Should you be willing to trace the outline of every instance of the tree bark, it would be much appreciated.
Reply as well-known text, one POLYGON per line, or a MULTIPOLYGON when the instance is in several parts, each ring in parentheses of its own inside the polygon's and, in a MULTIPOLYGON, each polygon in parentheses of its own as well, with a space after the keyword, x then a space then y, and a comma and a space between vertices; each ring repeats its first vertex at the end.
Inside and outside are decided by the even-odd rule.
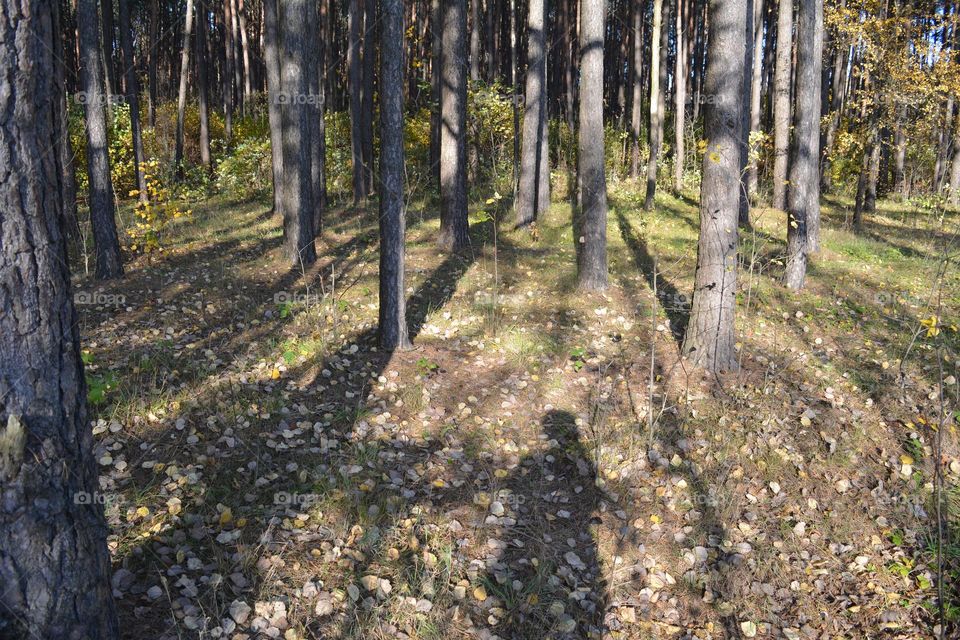
POLYGON ((365 174, 366 198, 375 192, 374 169, 375 164, 373 138, 374 118, 374 95, 376 60, 376 46, 378 26, 377 21, 377 0, 365 0, 364 17, 364 29, 362 55, 362 95, 361 102, 362 126, 361 131, 362 153, 362 163, 365 174))
POLYGON ((674 124, 674 191, 679 194, 683 189, 685 150, 685 131, 686 87, 687 69, 684 26, 683 0, 677 0, 676 17, 676 53, 675 57, 674 124))
POLYGON ((103 70, 97 32, 97 0, 78 0, 78 25, 81 53, 81 80, 86 120, 87 154, 90 218, 94 240, 96 259, 95 275, 99 279, 108 279, 122 275, 123 269, 115 218, 114 198, 108 151, 106 109, 109 97, 105 94, 103 84, 103 70))
POLYGON ((405 196, 404 189, 405 160, 404 154, 403 89, 403 0, 382 0, 380 113, 381 117, 380 206, 379 214, 380 244, 379 282, 380 290, 379 321, 380 346, 387 351, 408 348, 410 344, 406 319, 404 275, 405 196))
MULTIPOLYGON (((53 32, 58 35, 55 39, 55 61, 58 103, 57 137, 58 143, 56 147, 59 157, 61 172, 61 187, 60 192, 63 203, 63 226, 68 243, 77 243, 80 237, 77 204, 77 191, 74 158, 69 127, 69 121, 67 73, 67 65, 63 38, 59 36, 68 21, 63 19, 63 13, 56 11, 57 21, 53 32)), ((69 6, 66 11, 70 11, 69 6)))
POLYGON ((283 234, 285 251, 288 261, 297 269, 316 261, 313 228, 313 194, 310 141, 304 139, 310 132, 309 111, 306 101, 309 86, 307 71, 309 12, 308 0, 286 0, 280 9, 281 85, 285 99, 281 107, 283 159, 282 207, 284 228, 283 234))
MULTIPOLYGON (((56 74, 56 4, 50 0, 1 0, 0 13, 0 68, 10 71, 0 98, 0 300, 0 426, 0 484, 3 496, 0 527, 0 633, 9 638, 92 638, 112 640, 120 636, 110 585, 110 564, 102 506, 94 498, 99 488, 80 352, 79 324, 73 304, 65 238, 62 231, 58 120, 62 106, 56 74)), ((97 39, 97 0, 80 0, 80 14, 85 90, 103 71, 97 39)), ((102 86, 95 96, 103 98, 102 86)))
MULTIPOLYGON (((210 145, 209 118, 209 92, 207 70, 207 32, 208 12, 205 4, 200 4, 196 43, 197 51, 197 80, 199 116, 199 141, 201 162, 207 169, 208 173, 212 174, 213 170, 210 145)), ((122 4, 125 0, 119 0, 122 4)))
POLYGON ((266 67, 266 77, 269 97, 268 104, 268 115, 271 143, 271 152, 273 183, 273 213, 283 213, 283 131, 281 119, 282 104, 285 100, 281 95, 282 91, 281 80, 281 70, 279 52, 279 17, 278 0, 263 0, 264 6, 264 60, 266 67))
POLYGON ((249 48, 247 23, 244 0, 237 0, 237 17, 239 25, 240 41, 242 53, 243 69, 244 105, 250 104, 252 92, 251 69, 251 60, 249 48))
POLYGON ((183 176, 183 169, 184 123, 189 73, 190 38, 192 30, 193 8, 193 0, 187 0, 184 21, 183 41, 181 52, 181 61, 177 113, 174 165, 174 170, 178 176, 183 176))
POLYGON ((606 289, 608 282, 607 247, 606 237, 607 203, 605 165, 603 109, 603 61, 606 5, 604 0, 581 0, 580 41, 580 87, 578 172, 580 187, 579 222, 574 229, 578 244, 578 277, 580 289, 595 291, 606 289))
POLYGON ((526 78, 522 149, 516 212, 518 227, 530 224, 550 205, 550 181, 547 94, 547 56, 546 41, 545 0, 530 0, 528 18, 528 64, 526 78))
POLYGON ((700 210, 700 228, 697 263, 691 312, 682 351, 691 363, 713 372, 736 370, 738 366, 735 345, 735 315, 737 280, 738 220, 740 197, 741 146, 743 121, 747 4, 746 0, 714 0, 710 6, 710 34, 704 93, 711 98, 705 103, 704 136, 708 142, 703 162, 700 210))
POLYGON ((124 77, 127 101, 129 106, 134 165, 135 174, 138 187, 138 198, 140 202, 147 202, 148 197, 147 188, 143 167, 144 155, 140 122, 139 105, 139 94, 134 57, 128 2, 130 0, 118 0, 119 8, 120 38, 125 70, 124 77))
POLYGON ((822 0, 799 0, 797 23, 797 98, 794 142, 791 147, 789 183, 787 203, 787 254, 784 283, 789 288, 799 291, 803 286, 806 274, 807 254, 819 250, 819 128, 821 112, 821 58, 823 39, 822 0))
POLYGON ((640 169, 640 149, 642 129, 643 83, 644 22, 644 13, 646 5, 646 1, 642 3, 635 3, 633 7, 633 25, 632 29, 634 42, 633 57, 634 72, 631 117, 631 127, 632 147, 630 176, 635 179, 639 177, 640 169))
POLYGON ((441 226, 438 242, 439 247, 446 251, 461 251, 469 245, 467 205, 466 105, 467 93, 466 28, 466 0, 441 0, 442 22, 441 107, 440 148, 441 226))
POLYGON ((157 70, 158 62, 157 58, 159 21, 158 10, 159 12, 159 0, 151 0, 150 20, 149 29, 149 43, 147 56, 148 74, 148 121, 150 127, 155 127, 156 123, 157 79, 157 70))
POLYGON ((480 78, 480 37, 481 31, 479 22, 480 20, 480 4, 481 0, 470 0, 471 19, 470 40, 470 81, 477 82, 480 78))
POLYGON ((119 88, 113 54, 115 39, 115 32, 113 16, 113 0, 100 0, 101 14, 100 12, 102 30, 100 38, 102 49, 102 60, 104 73, 103 78, 106 95, 111 97, 119 93, 119 88))
POLYGON ((657 163, 662 142, 663 122, 661 91, 660 83, 663 75, 660 71, 664 64, 666 57, 661 45, 666 41, 664 37, 662 16, 663 0, 654 0, 651 33, 650 95, 649 100, 650 117, 649 122, 649 147, 646 180, 646 195, 644 205, 644 210, 651 210, 654 205, 657 175, 657 163))
POLYGON ((327 205, 327 196, 325 162, 325 135, 323 73, 321 62, 323 53, 322 32, 320 28, 318 7, 312 4, 309 9, 311 22, 310 36, 309 93, 308 107, 311 130, 310 136, 311 144, 311 180, 313 187, 313 234, 317 235, 322 227, 322 214, 327 205))
POLYGON ((367 173, 364 166, 363 137, 362 87, 363 73, 361 54, 362 9, 361 0, 349 0, 348 9, 348 38, 347 69, 349 93, 353 188, 353 202, 355 206, 366 199, 369 192, 367 181, 367 173))
MULTIPOLYGON (((747 140, 748 146, 748 155, 751 148, 749 137, 751 133, 760 131, 761 94, 762 69, 764 48, 764 29, 763 18, 764 0, 753 0, 754 4, 753 23, 753 38, 751 79, 749 125, 747 140)), ((747 190, 748 198, 756 193, 758 181, 758 167, 756 161, 750 161, 748 157, 747 190)))
POLYGON ((774 163, 772 204, 774 208, 781 209, 785 208, 786 194, 791 112, 790 98, 792 41, 793 0, 779 0, 776 63, 774 97, 774 163))

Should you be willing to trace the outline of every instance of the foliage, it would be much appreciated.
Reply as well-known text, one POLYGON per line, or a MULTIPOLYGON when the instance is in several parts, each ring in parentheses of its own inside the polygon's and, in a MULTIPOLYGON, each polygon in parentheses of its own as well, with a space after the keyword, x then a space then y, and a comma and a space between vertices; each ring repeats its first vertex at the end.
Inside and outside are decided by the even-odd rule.
POLYGON ((238 200, 248 200, 268 196, 272 191, 272 159, 270 139, 269 135, 261 138, 252 137, 237 144, 229 155, 224 156, 218 165, 216 183, 218 190, 238 200))
MULTIPOLYGON (((145 178, 148 192, 146 201, 138 201, 134 209, 136 219, 127 232, 132 240, 131 251, 141 250, 144 254, 161 250, 164 233, 171 222, 177 219, 192 216, 192 211, 182 209, 171 201, 170 191, 158 178, 156 172, 158 164, 154 159, 144 164, 145 178)), ((129 196, 139 196, 139 190, 132 190, 129 196)))

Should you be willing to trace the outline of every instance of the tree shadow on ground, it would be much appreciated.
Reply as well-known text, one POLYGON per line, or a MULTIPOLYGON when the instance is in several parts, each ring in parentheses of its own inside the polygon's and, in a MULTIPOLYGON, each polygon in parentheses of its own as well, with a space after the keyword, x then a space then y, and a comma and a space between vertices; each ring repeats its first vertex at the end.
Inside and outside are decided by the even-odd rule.
POLYGON ((680 293, 674 285, 668 280, 657 269, 655 260, 650 254, 644 241, 636 235, 630 223, 622 212, 618 211, 617 216, 621 237, 633 255, 635 261, 652 291, 656 291, 657 297, 669 320, 671 332, 678 345, 682 344, 685 331, 689 320, 690 304, 686 295, 680 293))

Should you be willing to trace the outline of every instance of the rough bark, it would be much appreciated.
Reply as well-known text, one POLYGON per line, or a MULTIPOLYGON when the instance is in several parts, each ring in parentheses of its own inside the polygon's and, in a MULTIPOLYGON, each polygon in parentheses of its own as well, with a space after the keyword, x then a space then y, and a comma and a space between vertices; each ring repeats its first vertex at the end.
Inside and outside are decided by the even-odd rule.
POLYGON ((792 40, 793 0, 779 0, 776 63, 774 95, 774 160, 772 204, 774 208, 784 209, 786 200, 787 174, 791 112, 790 96, 792 40))
POLYGON ((438 246, 447 251, 460 251, 469 245, 467 206, 466 104, 467 96, 466 25, 466 0, 441 0, 442 29, 441 101, 440 152, 441 224, 438 246))
POLYGON ((744 100, 745 30, 747 18, 747 2, 743 0, 714 0, 710 6, 710 34, 704 93, 711 98, 705 103, 704 136, 708 142, 703 162, 700 209, 700 230, 695 281, 690 319, 685 334, 683 352, 691 363, 713 372, 738 369, 735 345, 735 315, 737 280, 738 218, 740 195, 740 169, 744 100))
POLYGON ((309 113, 305 99, 309 86, 306 71, 308 12, 308 0, 286 0, 280 9, 281 81, 282 92, 287 98, 281 108, 283 159, 283 233, 285 253, 289 262, 296 268, 311 264, 316 260, 313 230, 312 178, 309 134, 310 130, 309 113))
POLYGON ((528 65, 526 78, 522 149, 516 210, 517 226, 523 226, 529 224, 548 208, 550 201, 550 179, 547 100, 547 58, 545 20, 545 0, 530 0, 528 18, 528 65))
MULTIPOLYGON (((102 507, 94 498, 99 487, 88 415, 77 318, 73 304, 65 238, 62 234, 58 120, 62 105, 56 73, 56 4, 50 0, 3 0, 0 4, 0 68, 10 71, 0 98, 0 262, 0 412, 0 493, 0 636, 12 638, 93 638, 111 640, 120 636, 110 586, 110 565, 102 507)), ((82 0, 79 19, 84 23, 84 65, 94 64, 102 74, 98 44, 96 0, 82 0)))
POLYGON ((789 187, 787 201, 787 254, 784 283, 789 288, 797 290, 803 287, 806 273, 807 254, 819 250, 819 127, 821 111, 821 96, 822 0, 799 0, 797 24, 797 91, 795 133, 790 155, 789 187))
POLYGON ((664 37, 662 16, 663 0, 654 0, 651 33, 650 95, 649 100, 649 146, 646 176, 646 193, 644 209, 649 211, 653 208, 656 188, 657 172, 657 163, 662 142, 663 124, 661 89, 660 85, 663 74, 658 71, 664 66, 666 57, 661 44, 666 41, 664 37))
POLYGON ((108 151, 106 109, 109 97, 104 93, 101 58, 98 43, 97 20, 97 0, 78 0, 78 25, 81 55, 81 81, 86 121, 87 159, 90 217, 96 256, 95 276, 99 279, 108 279, 122 275, 123 269, 115 218, 114 199, 108 151))
POLYGON ((607 287, 608 279, 606 229, 607 224, 607 203, 604 148, 603 101, 603 61, 606 0, 581 0, 580 41, 580 88, 578 173, 580 186, 578 215, 580 219, 575 232, 578 237, 578 278, 580 288, 589 291, 603 290, 607 287))
POLYGON ((271 152, 273 183, 273 213, 282 213, 283 159, 283 133, 281 119, 282 99, 281 74, 279 51, 279 23, 278 0, 263 0, 264 12, 264 58, 268 91, 270 98, 268 102, 268 115, 271 143, 271 152))
POLYGON ((183 169, 184 123, 189 73, 190 45, 193 17, 193 0, 187 0, 184 20, 183 43, 182 41, 180 74, 177 109, 176 136, 175 144, 174 169, 177 175, 182 175, 183 169))
POLYGON ((403 88, 403 0, 382 0, 381 49, 381 95, 380 105, 381 127, 380 195, 379 226, 380 233, 379 308, 379 337, 381 347, 388 351, 410 347, 405 306, 404 266, 405 249, 404 244, 405 226, 403 88))

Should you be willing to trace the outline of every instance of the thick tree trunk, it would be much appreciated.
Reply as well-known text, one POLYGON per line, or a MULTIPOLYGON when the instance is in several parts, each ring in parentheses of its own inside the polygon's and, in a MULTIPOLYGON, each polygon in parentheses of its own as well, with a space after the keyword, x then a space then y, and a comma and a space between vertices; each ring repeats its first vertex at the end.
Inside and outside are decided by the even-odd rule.
POLYGON ((685 40, 688 36, 684 32, 684 21, 683 0, 677 0, 676 17, 676 38, 674 108, 674 172, 673 179, 675 192, 679 194, 683 189, 685 154, 685 122, 687 71, 685 40))
POLYGON ((183 41, 181 52, 181 60, 178 96, 174 165, 174 169, 178 176, 183 176, 184 122, 189 75, 190 41, 193 17, 193 0, 187 0, 184 21, 183 41))
POLYGON ((109 98, 104 92, 101 60, 97 29, 97 0, 78 0, 78 25, 81 54, 81 79, 86 119, 87 154, 90 218, 94 240, 96 259, 95 275, 99 279, 108 279, 122 275, 123 269, 115 218, 114 198, 108 151, 106 109, 109 98))
MULTIPOLYGON (((0 68, 12 70, 0 95, 0 278, 0 406, 0 482, 3 498, 0 516, 0 636, 12 638, 92 638, 110 640, 120 637, 110 585, 110 561, 106 543, 107 531, 97 493, 99 487, 86 400, 77 317, 74 309, 62 221, 58 122, 62 105, 56 74, 56 4, 50 0, 3 0, 0 4, 0 68)), ((85 80, 100 78, 102 71, 98 44, 96 0, 81 0, 79 15, 85 80)), ((95 95, 103 99, 102 87, 95 95)))
POLYGON ((364 166, 363 141, 363 112, 362 91, 363 72, 361 54, 362 8, 361 0, 349 0, 348 9, 348 38, 347 69, 350 112, 353 189, 353 202, 355 206, 365 200, 369 191, 367 180, 367 173, 364 166))
MULTIPOLYGON (((208 174, 213 172, 210 144, 209 115, 209 92, 207 70, 207 34, 208 12, 205 4, 200 4, 196 43, 197 51, 197 80, 199 116, 199 140, 201 163, 207 168, 208 174)), ((121 4, 125 0, 120 0, 121 4)))
POLYGON ((380 260, 379 283, 380 287, 379 330, 380 346, 388 351, 410 347, 405 310, 404 262, 405 250, 404 244, 405 226, 403 87, 403 0, 382 0, 380 113, 381 119, 380 201, 379 218, 380 240, 380 260))
POLYGON ((580 288, 589 291, 603 290, 607 287, 608 277, 606 230, 607 224, 607 203, 604 144, 603 103, 603 60, 605 25, 605 0, 581 0, 580 43, 580 87, 578 176, 580 185, 578 223, 575 235, 578 246, 578 276, 580 288))
POLYGON ((263 0, 264 6, 264 60, 266 67, 266 77, 269 97, 268 104, 268 117, 270 130, 273 183, 273 213, 283 213, 283 132, 281 118, 282 104, 286 101, 281 95, 282 91, 281 80, 281 67, 279 53, 279 17, 278 0, 263 0))
POLYGON ((316 6, 311 5, 310 10, 311 27, 310 34, 311 39, 310 48, 311 58, 309 67, 310 99, 308 105, 311 128, 311 180, 313 187, 313 204, 314 208, 313 229, 314 235, 318 234, 322 227, 322 214, 327 205, 327 195, 325 161, 326 150, 325 139, 324 100, 324 76, 321 62, 323 54, 322 30, 319 23, 320 15, 316 6))
POLYGON ((803 287, 806 273, 807 254, 819 250, 819 128, 821 112, 821 60, 823 32, 822 28, 823 18, 822 0, 800 0, 797 21, 797 97, 794 141, 791 150, 787 212, 787 254, 784 285, 797 291, 803 287))
POLYGON ((703 162, 700 210, 700 229, 697 263, 691 312, 682 351, 691 363, 713 372, 736 370, 738 366, 735 344, 735 314, 737 283, 738 218, 740 198, 740 171, 744 100, 744 75, 746 39, 747 4, 746 0, 714 0, 710 6, 710 35, 704 93, 711 98, 705 105, 704 136, 708 142, 703 162))
POLYGON ((528 19, 528 65, 526 79, 522 150, 516 211, 518 227, 529 224, 550 206, 550 178, 547 97, 547 58, 545 20, 545 0, 530 0, 528 19))
POLYGON ((448 251, 460 251, 469 245, 467 206, 466 102, 467 96, 466 25, 466 0, 441 0, 442 23, 441 108, 440 155, 441 225, 438 244, 441 249, 448 251))
POLYGON ((309 12, 308 0, 285 0, 280 10, 281 86, 285 99, 281 109, 283 160, 282 206, 284 247, 288 261, 297 269, 316 261, 313 227, 313 192, 310 141, 304 138, 310 133, 309 110, 305 101, 309 86, 307 68, 309 12))
POLYGON ((772 204, 774 208, 784 209, 786 200, 787 175, 791 114, 790 94, 791 78, 792 40, 793 0, 779 0, 776 63, 774 97, 774 163, 772 204))
POLYGON ((646 178, 646 195, 644 205, 645 210, 653 209, 656 187, 658 158, 662 142, 663 124, 661 80, 664 75, 660 70, 665 67, 666 56, 661 43, 665 43, 662 14, 663 0, 653 0, 653 20, 651 34, 650 93, 649 106, 650 111, 649 126, 649 147, 646 178))

